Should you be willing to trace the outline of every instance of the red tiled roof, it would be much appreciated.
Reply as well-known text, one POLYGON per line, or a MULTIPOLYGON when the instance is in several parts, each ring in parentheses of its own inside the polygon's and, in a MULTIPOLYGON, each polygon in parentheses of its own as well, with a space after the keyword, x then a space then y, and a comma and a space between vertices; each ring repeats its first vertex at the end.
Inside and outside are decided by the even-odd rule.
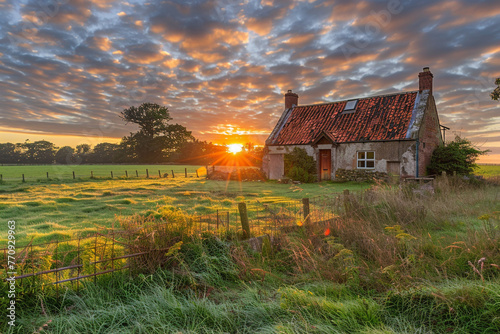
POLYGON ((298 106, 294 108, 279 133, 273 133, 274 138, 269 138, 267 143, 271 145, 291 145, 310 144, 317 140, 323 132, 337 143, 350 142, 405 139, 417 95, 417 91, 397 94, 372 97, 359 99, 354 113, 342 113, 347 101, 336 102, 325 104, 298 106))

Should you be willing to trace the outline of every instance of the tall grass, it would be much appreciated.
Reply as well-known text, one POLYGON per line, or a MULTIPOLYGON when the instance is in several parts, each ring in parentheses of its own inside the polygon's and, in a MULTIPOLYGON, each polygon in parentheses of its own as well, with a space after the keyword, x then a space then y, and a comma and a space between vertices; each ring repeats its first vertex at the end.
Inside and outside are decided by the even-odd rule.
POLYGON ((497 186, 477 184, 456 178, 436 179, 433 189, 410 184, 399 187, 376 185, 366 191, 337 196, 330 209, 336 212, 336 217, 316 222, 299 221, 295 227, 288 227, 268 245, 264 243, 262 252, 254 252, 247 243, 229 243, 208 234, 200 236, 189 234, 189 218, 174 211, 156 212, 172 222, 172 228, 166 232, 147 230, 149 222, 145 217, 122 218, 122 225, 131 236, 143 235, 148 242, 135 244, 139 249, 159 249, 158 260, 137 262, 138 268, 146 269, 139 275, 99 279, 96 284, 88 283, 79 295, 69 289, 61 302, 41 294, 31 308, 19 310, 19 327, 9 329, 21 333, 35 331, 89 333, 225 333, 500 333, 500 222, 497 186), (152 263, 161 264, 161 268, 151 267, 152 263))

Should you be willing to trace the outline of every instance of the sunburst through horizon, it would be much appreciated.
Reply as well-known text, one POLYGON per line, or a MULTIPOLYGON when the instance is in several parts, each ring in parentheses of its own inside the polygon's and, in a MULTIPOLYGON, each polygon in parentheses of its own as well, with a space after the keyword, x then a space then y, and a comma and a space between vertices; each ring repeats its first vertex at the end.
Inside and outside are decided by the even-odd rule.
POLYGON ((231 153, 236 154, 242 151, 243 147, 243 145, 241 144, 229 144, 228 146, 227 144, 228 150, 228 152, 231 153))

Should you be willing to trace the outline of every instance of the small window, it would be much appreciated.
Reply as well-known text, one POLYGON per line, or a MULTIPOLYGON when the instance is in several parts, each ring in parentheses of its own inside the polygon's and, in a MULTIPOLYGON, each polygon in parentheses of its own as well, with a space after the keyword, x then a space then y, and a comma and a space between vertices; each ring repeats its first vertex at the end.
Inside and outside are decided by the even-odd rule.
POLYGON ((356 108, 358 100, 349 100, 351 101, 347 101, 344 109, 344 113, 347 113, 354 112, 356 108))
POLYGON ((357 154, 357 168, 360 169, 374 169, 375 167, 375 152, 373 151, 359 151, 357 154))

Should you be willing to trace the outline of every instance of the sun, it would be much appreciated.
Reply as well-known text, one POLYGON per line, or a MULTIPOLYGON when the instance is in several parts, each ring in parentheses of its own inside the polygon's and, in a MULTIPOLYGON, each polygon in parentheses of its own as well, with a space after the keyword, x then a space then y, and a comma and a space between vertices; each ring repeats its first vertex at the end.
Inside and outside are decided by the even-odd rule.
POLYGON ((243 148, 243 145, 241 144, 229 144, 228 146, 227 144, 228 150, 229 152, 235 154, 241 152, 243 148))

